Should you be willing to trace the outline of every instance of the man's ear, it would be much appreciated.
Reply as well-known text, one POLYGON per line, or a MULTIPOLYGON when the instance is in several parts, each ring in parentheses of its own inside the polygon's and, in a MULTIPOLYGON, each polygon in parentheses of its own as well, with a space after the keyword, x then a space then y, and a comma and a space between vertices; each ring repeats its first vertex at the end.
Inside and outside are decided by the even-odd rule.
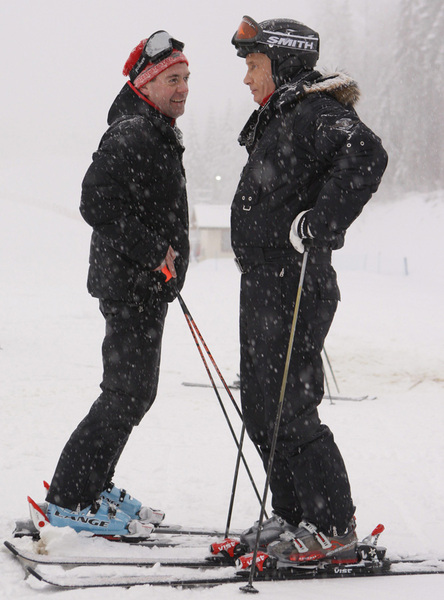
POLYGON ((149 95, 150 89, 149 82, 147 82, 144 86, 140 87, 139 90, 142 94, 148 98, 150 97, 149 95))

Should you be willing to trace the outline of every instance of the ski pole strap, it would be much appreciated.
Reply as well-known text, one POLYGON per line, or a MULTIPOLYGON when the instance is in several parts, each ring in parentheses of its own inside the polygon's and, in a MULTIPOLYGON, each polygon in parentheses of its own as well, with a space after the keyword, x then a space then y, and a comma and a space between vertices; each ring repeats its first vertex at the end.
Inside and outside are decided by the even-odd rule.
POLYGON ((166 278, 165 283, 169 281, 172 277, 172 275, 167 266, 165 265, 161 270, 161 271, 165 276, 166 278))

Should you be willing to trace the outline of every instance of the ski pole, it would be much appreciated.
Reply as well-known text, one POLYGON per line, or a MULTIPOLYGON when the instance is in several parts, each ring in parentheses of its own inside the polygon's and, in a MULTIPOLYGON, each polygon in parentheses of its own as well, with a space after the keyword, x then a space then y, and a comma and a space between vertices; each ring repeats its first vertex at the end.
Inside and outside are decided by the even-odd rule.
MULTIPOLYGON (((235 407, 236 411, 242 422, 243 422, 243 416, 239 407, 230 389, 216 363, 207 345, 182 297, 178 291, 177 294, 177 298, 179 302, 196 343, 202 358, 199 344, 196 340, 194 333, 196 333, 210 360, 234 407, 235 407)), ((262 455, 258 446, 253 441, 253 444, 262 461, 262 455)), ((217 388, 213 382, 213 387, 217 395, 217 388)), ((162 271, 163 271, 167 268, 165 267, 162 271)), ((207 366, 207 373, 209 373, 207 366)), ((210 380, 211 382, 211 375, 210 380)))
MULTIPOLYGON (((233 438, 238 449, 238 455, 243 463, 259 503, 261 503, 261 497, 254 481, 254 479, 250 470, 248 464, 242 451, 242 446, 237 438, 226 410, 221 398, 206 360, 201 348, 195 332, 187 315, 188 314, 184 314, 192 335, 197 347, 203 362, 213 388, 233 438)), ((226 537, 228 537, 227 533, 226 537)))
POLYGON ((301 301, 302 291, 309 251, 306 246, 303 256, 301 270, 297 292, 292 321, 282 382, 272 441, 268 463, 265 483, 254 549, 251 564, 248 584, 241 587, 240 590, 247 593, 257 593, 258 591, 253 585, 254 580, 259 543, 265 512, 265 505, 267 500, 268 490, 277 443, 278 434, 280 425, 288 376, 289 367, 301 301))
MULTIPOLYGON (((243 416, 210 351, 193 318, 180 293, 176 289, 178 300, 200 355, 221 408, 224 415, 233 438, 238 449, 238 460, 242 460, 256 496, 261 503, 261 498, 246 460, 242 451, 243 443, 243 434, 242 437, 242 444, 238 441, 223 403, 200 345, 199 340, 202 344, 230 398, 240 417, 243 423, 243 416)), ((171 278, 171 274, 166 266, 161 270, 168 282, 171 278)), ((255 445, 258 452, 260 454, 259 448, 255 445)), ((231 518, 230 512, 227 523, 231 518)))
MULTIPOLYGON (((230 496, 230 501, 227 515, 227 519, 224 538, 228 538, 232 515, 233 511, 238 479, 240 465, 241 451, 242 451, 246 428, 243 422, 239 443, 238 453, 237 455, 234 474, 233 479, 232 488, 230 496)), ((263 502, 259 496, 259 503, 263 502)))
POLYGON ((332 397, 328 380, 326 372, 324 367, 322 364, 322 368, 325 384, 327 389, 327 393, 326 395, 329 399, 330 400, 330 404, 333 405, 334 403, 332 397))
MULTIPOLYGON (((176 296, 178 300, 191 331, 195 331, 207 354, 216 372, 240 418, 243 420, 242 414, 230 389, 218 367, 212 355, 191 314, 180 293, 176 289, 176 296)), ((165 275, 167 282, 173 277, 166 266, 160 271, 165 275)))
POLYGON ((325 347, 324 345, 323 350, 324 354, 328 364, 333 380, 335 384, 336 389, 338 394, 340 393, 337 381, 335 376, 333 370, 330 360, 326 351, 325 347))
MULTIPOLYGON (((227 393, 231 399, 242 421, 242 429, 238 446, 238 450, 231 491, 230 499, 230 503, 228 508, 227 521, 225 528, 225 537, 228 537, 231 523, 231 518, 233 514, 234 500, 236 493, 237 484, 239 473, 240 459, 243 462, 254 489, 257 498, 261 504, 261 498, 254 483, 253 478, 248 468, 242 451, 243 449, 245 434, 245 426, 243 421, 243 417, 231 392, 222 375, 197 326, 183 300, 179 293, 177 297, 187 320, 188 325, 192 324, 216 371, 227 393)), ((217 396, 218 396, 217 390, 207 368, 212 384, 217 396)), ((257 444, 253 444, 260 456, 262 458, 261 452, 257 444)), ((267 512, 264 518, 268 518, 267 512)), ((206 360, 202 357, 204 361, 204 365, 206 360)))
MULTIPOLYGON (((196 339, 195 333, 197 334, 226 391, 242 420, 242 429, 239 443, 233 433, 238 450, 231 491, 229 509, 228 507, 227 522, 225 528, 225 537, 228 537, 236 492, 240 464, 241 458, 244 465, 254 490, 256 496, 260 504, 262 500, 255 484, 254 480, 243 453, 243 449, 245 433, 245 426, 243 420, 243 416, 236 402, 211 353, 181 295, 178 292, 177 298, 185 316, 185 317, 206 369, 212 385, 221 406, 223 406, 217 389, 200 348, 199 343, 196 339)), ((255 448, 262 460, 262 454, 258 446, 253 442, 255 448)), ((231 427, 227 415, 226 417, 227 421, 231 427)), ((266 511, 265 518, 268 518, 266 511)), ((224 408, 222 408, 225 415, 224 408)))
MULTIPOLYGON (((208 374, 214 390, 231 429, 231 425, 225 412, 216 387, 203 355, 200 348, 199 343, 196 339, 195 334, 197 334, 213 365, 224 387, 232 401, 243 423, 239 443, 233 432, 232 434, 236 442, 238 450, 228 511, 225 532, 225 537, 228 537, 235 497, 239 472, 240 462, 242 460, 250 480, 259 503, 261 503, 261 498, 256 486, 252 475, 243 454, 243 446, 245 434, 245 426, 243 422, 243 417, 234 398, 219 369, 188 309, 179 292, 177 297, 181 306, 188 324, 208 374)), ((258 446, 254 445, 261 458, 261 453, 258 446)), ((268 518, 267 512, 264 517, 268 518)))
POLYGON ((195 331, 213 366, 217 374, 240 418, 243 420, 243 417, 240 409, 230 389, 218 367, 195 322, 191 314, 182 297, 178 291, 177 297, 186 319, 190 327, 190 329, 195 331))

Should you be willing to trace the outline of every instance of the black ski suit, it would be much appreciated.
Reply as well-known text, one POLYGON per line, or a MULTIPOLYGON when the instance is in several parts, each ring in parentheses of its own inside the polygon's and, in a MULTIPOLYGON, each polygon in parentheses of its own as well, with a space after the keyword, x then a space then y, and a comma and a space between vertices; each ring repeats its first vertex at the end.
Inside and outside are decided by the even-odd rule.
POLYGON ((241 400, 246 427, 250 437, 261 449, 265 468, 267 467, 302 261, 302 256, 290 245, 289 234, 292 222, 299 213, 308 210, 307 221, 314 238, 309 257, 283 407, 283 412, 270 484, 274 512, 296 526, 304 518, 328 534, 345 532, 354 511, 345 465, 328 427, 320 422, 317 408, 323 397, 323 374, 321 352, 340 297, 335 272, 331 264, 331 252, 343 245, 345 232, 377 189, 386 166, 387 156, 378 138, 361 122, 352 106, 358 95, 356 84, 340 73, 325 78, 315 71, 305 71, 275 91, 267 103, 251 116, 239 139, 250 153, 231 207, 232 246, 242 270, 240 304, 241 377, 241 400))
POLYGON ((170 245, 177 253, 175 286, 179 291, 183 286, 189 258, 188 212, 182 156, 183 150, 180 133, 173 121, 156 110, 139 91, 128 82, 114 101, 108 116, 109 128, 103 137, 82 183, 81 215, 93 228, 88 279, 88 291, 99 299, 100 309, 106 320, 106 332, 102 348, 104 373, 101 385, 102 393, 72 435, 61 454, 47 497, 48 501, 72 510, 90 505, 111 482, 116 464, 134 426, 138 424, 153 403, 157 392, 162 337, 168 302, 174 300, 175 292, 162 273, 153 271, 162 263, 170 245))

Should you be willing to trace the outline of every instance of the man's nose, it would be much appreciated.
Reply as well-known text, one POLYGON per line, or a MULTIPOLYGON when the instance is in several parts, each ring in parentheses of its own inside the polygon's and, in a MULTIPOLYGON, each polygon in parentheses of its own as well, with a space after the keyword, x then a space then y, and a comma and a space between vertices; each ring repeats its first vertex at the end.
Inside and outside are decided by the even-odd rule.
POLYGON ((185 80, 181 80, 177 88, 177 92, 182 93, 186 93, 189 91, 188 82, 185 80))

